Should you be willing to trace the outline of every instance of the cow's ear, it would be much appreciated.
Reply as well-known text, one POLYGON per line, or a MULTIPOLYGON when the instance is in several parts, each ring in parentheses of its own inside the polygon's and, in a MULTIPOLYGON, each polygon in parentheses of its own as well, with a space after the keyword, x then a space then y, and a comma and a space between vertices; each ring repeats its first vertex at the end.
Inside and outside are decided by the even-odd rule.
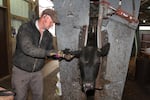
POLYGON ((105 44, 101 49, 98 49, 98 56, 102 57, 101 56, 103 57, 107 55, 109 51, 110 47, 110 43, 105 44))

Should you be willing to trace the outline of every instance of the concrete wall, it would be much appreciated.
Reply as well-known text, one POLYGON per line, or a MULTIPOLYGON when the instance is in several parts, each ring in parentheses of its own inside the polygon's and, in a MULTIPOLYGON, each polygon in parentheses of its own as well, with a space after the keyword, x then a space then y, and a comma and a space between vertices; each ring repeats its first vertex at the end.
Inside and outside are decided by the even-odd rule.
MULTIPOLYGON (((131 23, 118 16, 114 15, 108 19, 108 23, 104 25, 102 29, 103 29, 107 30, 108 34, 108 40, 111 44, 110 51, 108 55, 107 60, 106 71, 104 77, 105 79, 110 81, 110 83, 104 85, 104 89, 102 93, 104 93, 104 96, 103 94, 96 100, 121 100, 127 73, 128 69, 128 65, 130 57, 135 31, 137 24, 131 23)), ((87 0, 54 0, 55 8, 58 12, 59 17, 61 24, 61 25, 56 27, 56 31, 57 37, 58 48, 61 49, 69 48, 74 50, 78 49, 80 27, 84 25, 88 25, 89 15, 88 16, 89 10, 89 1, 87 0)), ((77 59, 74 59, 74 60, 70 62, 62 61, 60 63, 60 72, 62 85, 63 95, 63 100, 82 100, 80 94, 81 96, 80 88, 79 79, 79 71, 77 67, 77 59)), ((133 7, 132 2, 132 0, 122 0, 122 9, 132 14, 133 7)), ((138 17, 138 13, 140 5, 140 0, 135 0, 135 16, 138 17)), ((113 0, 108 0, 112 5, 112 6, 117 8, 119 3, 113 0)))
POLYGON ((131 53, 134 36, 135 35, 135 31, 132 29, 122 24, 123 23, 118 23, 112 20, 108 22, 107 29, 108 33, 109 41, 111 44, 110 50, 107 58, 107 62, 106 71, 104 77, 105 79, 110 81, 110 83, 109 84, 105 84, 104 88, 105 94, 106 92, 105 96, 101 97, 101 100, 121 100, 122 95, 124 87, 125 81, 126 81, 126 77, 128 69, 128 64, 130 59, 130 55, 131 53))
MULTIPOLYGON (((79 37, 80 29, 83 25, 88 25, 89 21, 89 1, 87 0, 54 0, 54 7, 57 12, 58 12, 58 16, 60 21, 60 25, 58 26, 56 26, 56 32, 58 47, 58 49, 62 49, 69 48, 73 50, 77 50, 78 48, 79 37)), ((79 71, 77 61, 77 59, 75 59, 70 62, 62 61, 60 63, 60 77, 62 85, 63 99, 64 100, 82 100, 81 98, 81 94, 79 80, 79 71)))
MULTIPOLYGON (((115 15, 114 15, 108 19, 108 24, 104 26, 103 25, 103 29, 107 30, 108 34, 108 38, 110 43, 111 44, 109 53, 107 59, 106 71, 104 76, 105 80, 109 80, 111 82, 109 83, 104 85, 104 95, 99 98, 101 100, 121 100, 124 87, 128 70, 128 66, 132 49, 133 42, 135 34, 135 30, 138 24, 139 23, 130 23, 124 19, 119 16, 115 15)), ((133 9, 132 0, 122 0, 122 4, 121 8, 125 11, 131 14, 132 14, 133 9)), ((138 13, 140 5, 140 0, 135 0, 135 17, 138 17, 138 13)), ((113 0, 109 0, 109 1, 113 7, 117 8, 119 3, 113 0)))

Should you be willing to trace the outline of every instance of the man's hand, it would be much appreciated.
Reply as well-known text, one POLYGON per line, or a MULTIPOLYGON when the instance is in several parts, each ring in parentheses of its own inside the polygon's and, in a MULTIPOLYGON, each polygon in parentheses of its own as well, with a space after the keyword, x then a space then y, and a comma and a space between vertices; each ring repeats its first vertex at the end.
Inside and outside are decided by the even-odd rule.
POLYGON ((64 57, 64 55, 63 51, 59 50, 51 50, 49 54, 51 56, 56 56, 54 57, 59 58, 64 57))
POLYGON ((51 56, 57 58, 62 58, 66 60, 71 60, 74 56, 74 55, 67 53, 67 54, 60 50, 51 50, 49 54, 51 56))

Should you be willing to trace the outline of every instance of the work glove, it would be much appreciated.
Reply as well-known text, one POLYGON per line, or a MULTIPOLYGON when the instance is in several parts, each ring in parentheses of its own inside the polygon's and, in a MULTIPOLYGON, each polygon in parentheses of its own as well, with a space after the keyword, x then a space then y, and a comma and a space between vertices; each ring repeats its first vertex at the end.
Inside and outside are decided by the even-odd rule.
POLYGON ((75 56, 69 53, 70 52, 67 53, 61 50, 50 50, 49 55, 51 57, 53 57, 59 59, 61 58, 67 60, 68 61, 70 60, 75 56))
POLYGON ((49 56, 57 58, 63 58, 64 56, 64 55, 63 51, 59 50, 50 50, 49 55, 49 56))

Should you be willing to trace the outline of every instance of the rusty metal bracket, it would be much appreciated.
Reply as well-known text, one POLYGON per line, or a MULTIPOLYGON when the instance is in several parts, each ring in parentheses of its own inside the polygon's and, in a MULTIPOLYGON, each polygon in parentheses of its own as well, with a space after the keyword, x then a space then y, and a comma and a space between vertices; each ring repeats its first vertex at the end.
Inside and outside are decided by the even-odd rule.
POLYGON ((122 9, 121 8, 121 1, 119 1, 119 5, 118 8, 113 7, 108 1, 102 0, 103 1, 98 2, 100 1, 92 1, 91 3, 97 4, 101 4, 103 7, 105 5, 106 6, 114 12, 112 13, 108 13, 107 16, 111 16, 114 15, 114 14, 119 16, 123 18, 129 22, 130 23, 137 23, 140 21, 138 19, 134 17, 134 15, 127 12, 122 9))

